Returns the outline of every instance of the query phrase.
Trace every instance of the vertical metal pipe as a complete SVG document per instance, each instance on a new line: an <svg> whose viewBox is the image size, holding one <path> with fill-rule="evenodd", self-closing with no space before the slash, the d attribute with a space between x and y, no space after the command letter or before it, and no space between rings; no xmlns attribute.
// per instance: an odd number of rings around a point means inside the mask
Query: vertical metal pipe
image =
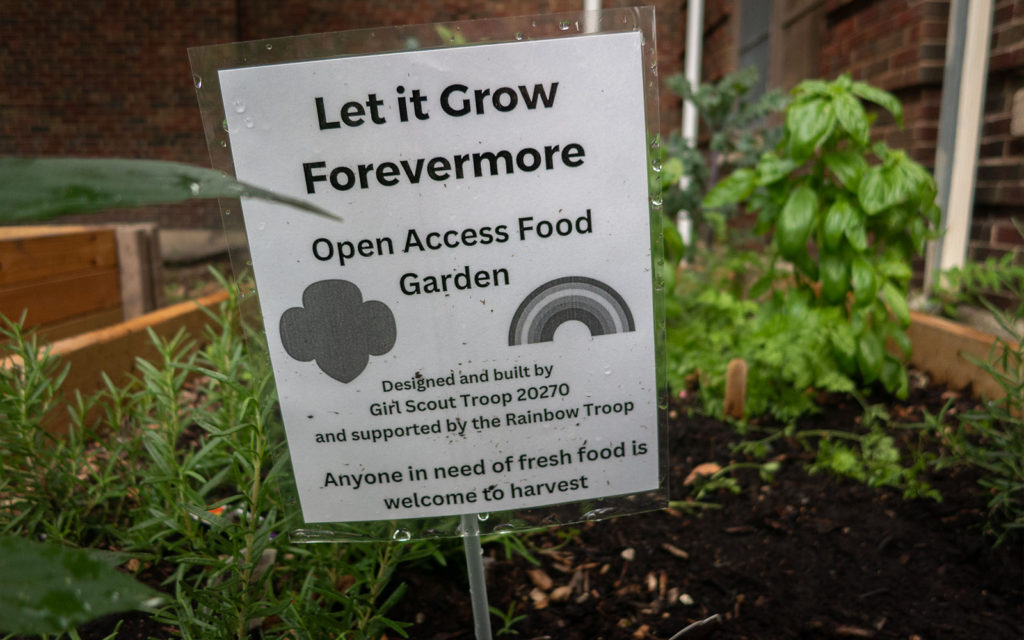
<svg viewBox="0 0 1024 640"><path fill-rule="evenodd" d="M461 515L461 521L466 561L468 574L476 640L492 640L492 635L482 555L483 554L479 532L479 523L476 514Z"/></svg>
<svg viewBox="0 0 1024 640"><path fill-rule="evenodd" d="M946 68L944 76L935 172L938 191L937 201L942 211L941 226L945 236L930 245L926 262L925 289L929 289L943 270L963 266L966 258L973 204L977 163L984 107L993 6L992 0L955 0L951 3L947 43Z"/></svg>

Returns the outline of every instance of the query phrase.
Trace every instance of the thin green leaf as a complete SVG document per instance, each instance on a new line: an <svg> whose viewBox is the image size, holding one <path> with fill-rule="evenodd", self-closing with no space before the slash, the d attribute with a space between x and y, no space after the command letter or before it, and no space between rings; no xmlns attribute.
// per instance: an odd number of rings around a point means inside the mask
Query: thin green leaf
<svg viewBox="0 0 1024 640"><path fill-rule="evenodd" d="M218 171L181 163L151 160L83 158L0 158L0 190L4 195L0 202L0 223L24 223L41 221L63 215L111 209L175 203L193 199L253 197L295 207L304 211L336 220L341 218L310 203L239 182Z"/></svg>

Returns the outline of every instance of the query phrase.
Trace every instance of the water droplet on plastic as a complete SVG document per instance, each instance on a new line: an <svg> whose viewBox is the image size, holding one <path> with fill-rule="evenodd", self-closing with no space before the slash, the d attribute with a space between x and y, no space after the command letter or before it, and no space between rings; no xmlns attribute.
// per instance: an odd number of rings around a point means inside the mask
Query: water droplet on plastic
<svg viewBox="0 0 1024 640"><path fill-rule="evenodd" d="M265 46L265 49L268 50L268 51L273 49L273 45L271 43L267 43Z"/></svg>
<svg viewBox="0 0 1024 640"><path fill-rule="evenodd" d="M194 84L196 88L201 88L202 86L202 77L197 74L193 74L193 78Z"/></svg>
<svg viewBox="0 0 1024 640"><path fill-rule="evenodd" d="M570 26L570 24L568 20L562 20L559 24L559 28L561 31L565 31L569 30Z"/></svg>
<svg viewBox="0 0 1024 640"><path fill-rule="evenodd" d="M478 513L477 517L479 521L485 521L489 519L490 515L489 513Z"/></svg>
<svg viewBox="0 0 1024 640"><path fill-rule="evenodd" d="M266 226L266 224L265 222L261 222L258 226L258 230L261 231L265 230Z"/></svg>
<svg viewBox="0 0 1024 640"><path fill-rule="evenodd" d="M411 533L407 530L403 529L398 529L393 533L392 540L399 542L405 542L410 541L412 537Z"/></svg>
<svg viewBox="0 0 1024 640"><path fill-rule="evenodd" d="M219 143L222 148L226 148L228 145L227 141L221 140Z"/></svg>
<svg viewBox="0 0 1024 640"><path fill-rule="evenodd" d="M515 40L519 41L523 40L524 36L524 34L520 31L514 32L514 36Z"/></svg>
<svg viewBox="0 0 1024 640"><path fill-rule="evenodd" d="M189 186L190 191L192 195L198 195L201 189L201 185L197 182L192 182Z"/></svg>
<svg viewBox="0 0 1024 640"><path fill-rule="evenodd" d="M604 375L607 376L608 376L612 374L612 369L610 368L608 368L604 370Z"/></svg>
<svg viewBox="0 0 1024 640"><path fill-rule="evenodd" d="M536 27L537 25L536 21L534 20L532 21L531 22L531 27Z"/></svg>
<svg viewBox="0 0 1024 640"><path fill-rule="evenodd" d="M660 160L654 159L651 164L651 169L655 172L661 172L662 170L662 164Z"/></svg>
<svg viewBox="0 0 1024 640"><path fill-rule="evenodd" d="M236 113L243 113L246 111L246 107L244 103L240 100L235 100L233 103L234 109Z"/></svg>
<svg viewBox="0 0 1024 640"><path fill-rule="evenodd" d="M254 128L255 124L252 118L250 117L245 117L244 120L245 127L250 129Z"/></svg>
<svg viewBox="0 0 1024 640"><path fill-rule="evenodd" d="M600 508L592 510L586 513L582 516L584 520L596 520L601 518L615 511L615 509L610 507Z"/></svg>
<svg viewBox="0 0 1024 640"><path fill-rule="evenodd" d="M512 532L516 530L516 526L512 524L508 523L504 523L495 526L493 530L494 533L508 533Z"/></svg>
<svg viewBox="0 0 1024 640"><path fill-rule="evenodd" d="M662 198L659 196L655 197L650 198L650 202L652 206L657 207L658 207L662 206L663 202Z"/></svg>
<svg viewBox="0 0 1024 640"><path fill-rule="evenodd" d="M231 215L231 210L229 209L225 209L224 211L224 215L228 216Z"/></svg>

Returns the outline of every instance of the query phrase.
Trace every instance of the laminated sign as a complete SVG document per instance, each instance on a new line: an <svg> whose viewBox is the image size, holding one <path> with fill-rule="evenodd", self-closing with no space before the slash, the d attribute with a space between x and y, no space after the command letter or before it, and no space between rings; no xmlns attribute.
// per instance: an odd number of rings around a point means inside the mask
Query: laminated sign
<svg viewBox="0 0 1024 640"><path fill-rule="evenodd" d="M658 402L642 34L634 31L221 69L218 75L235 171L240 180L312 202L344 218L339 222L254 199L244 201L244 220L302 512L308 523L385 520L512 510L659 489Z"/></svg>

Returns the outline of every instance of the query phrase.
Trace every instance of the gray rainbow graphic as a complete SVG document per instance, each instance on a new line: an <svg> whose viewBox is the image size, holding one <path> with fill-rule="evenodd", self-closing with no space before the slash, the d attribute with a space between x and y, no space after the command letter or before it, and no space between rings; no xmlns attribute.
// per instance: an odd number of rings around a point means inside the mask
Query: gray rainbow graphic
<svg viewBox="0 0 1024 640"><path fill-rule="evenodd" d="M552 341L556 330L561 324L571 321L583 322L593 336L635 331L635 325L631 312L621 295L608 285L595 279L581 276L568 276L552 280L538 287L525 298L514 314L509 331L509 346Z"/></svg>

